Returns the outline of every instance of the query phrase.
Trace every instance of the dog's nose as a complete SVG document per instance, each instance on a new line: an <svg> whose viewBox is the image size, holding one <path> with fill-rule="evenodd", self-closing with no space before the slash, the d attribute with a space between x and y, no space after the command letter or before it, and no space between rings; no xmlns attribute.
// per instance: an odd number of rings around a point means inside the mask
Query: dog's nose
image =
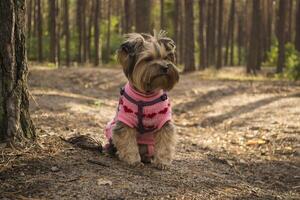
<svg viewBox="0 0 300 200"><path fill-rule="evenodd" d="M164 65L162 66L161 67L161 72L165 74L168 72L169 66L168 65Z"/></svg>

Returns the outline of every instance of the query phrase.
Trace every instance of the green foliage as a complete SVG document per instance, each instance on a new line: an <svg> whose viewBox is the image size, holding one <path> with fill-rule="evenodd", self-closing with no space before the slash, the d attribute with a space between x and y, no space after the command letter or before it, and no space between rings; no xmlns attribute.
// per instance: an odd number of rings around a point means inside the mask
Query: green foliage
<svg viewBox="0 0 300 200"><path fill-rule="evenodd" d="M285 46L285 51L286 49L285 56L285 67L284 74L280 74L275 77L279 78L286 78L290 80L299 80L300 78L300 53L298 52L297 51L292 43L287 43ZM277 65L278 57L278 43L276 40L267 54L267 59L264 65L271 66L275 66Z"/></svg>
<svg viewBox="0 0 300 200"><path fill-rule="evenodd" d="M263 65L268 66L275 66L277 65L278 55L278 41L276 40L271 47L269 52L267 52L267 58L265 62L264 61Z"/></svg>
<svg viewBox="0 0 300 200"><path fill-rule="evenodd" d="M289 43L286 46L286 63L286 69L284 75L284 76L290 80L300 80L300 53L294 48L293 44Z"/></svg>

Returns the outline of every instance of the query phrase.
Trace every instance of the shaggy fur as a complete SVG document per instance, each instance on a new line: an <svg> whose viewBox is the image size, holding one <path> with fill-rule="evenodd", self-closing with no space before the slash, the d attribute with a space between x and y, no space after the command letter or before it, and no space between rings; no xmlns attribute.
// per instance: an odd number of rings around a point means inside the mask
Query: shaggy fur
<svg viewBox="0 0 300 200"><path fill-rule="evenodd" d="M117 52L118 61L120 62L123 67L123 71L131 85L140 92L146 94L150 94L156 91L161 90L170 91L179 80L179 74L175 64L175 44L170 38L166 37L166 33L162 31L158 33L154 33L154 36L147 34L132 33L125 36L125 40ZM139 134L136 130L129 127L122 122L118 121L112 131L113 131L112 141L117 150L117 154L121 160L131 165L138 166L143 165L141 161L145 162L149 162L145 156L147 152L147 148L142 145L138 146L136 139L137 134ZM158 168L163 169L170 165L175 152L176 140L176 134L175 127L172 122L167 122L162 128L155 133L155 150L153 162Z"/></svg>

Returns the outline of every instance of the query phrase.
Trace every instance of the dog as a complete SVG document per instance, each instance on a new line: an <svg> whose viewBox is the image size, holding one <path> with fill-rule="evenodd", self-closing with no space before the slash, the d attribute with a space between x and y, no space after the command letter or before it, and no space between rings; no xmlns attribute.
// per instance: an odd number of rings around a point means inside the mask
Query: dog
<svg viewBox="0 0 300 200"><path fill-rule="evenodd" d="M109 142L106 146L105 149L118 155L119 159L133 166L141 166L145 163L152 162L158 169L165 169L170 166L175 152L175 148L177 140L176 129L171 119L171 112L170 101L166 92L170 91L179 80L179 72L175 64L175 51L176 47L174 41L166 36L166 32L162 31L158 33L154 32L153 35L141 33L132 33L125 35L125 40L117 51L117 56L118 62L122 65L124 74L128 80L125 86L121 89L119 102L115 118L105 127L105 134Z"/></svg>

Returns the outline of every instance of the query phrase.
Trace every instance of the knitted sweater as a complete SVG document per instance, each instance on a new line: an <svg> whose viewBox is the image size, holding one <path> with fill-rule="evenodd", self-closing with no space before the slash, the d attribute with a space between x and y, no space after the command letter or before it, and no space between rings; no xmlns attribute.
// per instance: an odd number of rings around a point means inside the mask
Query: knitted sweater
<svg viewBox="0 0 300 200"><path fill-rule="evenodd" d="M111 141L112 135L112 129L117 121L121 121L129 127L137 129L138 133L137 138L137 144L144 144L148 146L148 155L149 157L153 156L154 150L154 135L157 130L161 129L166 122L171 120L171 111L169 99L165 93L161 89L160 91L150 95L149 96L138 92L127 82L121 94L116 115L113 120L109 122L105 129L105 134L108 140ZM143 105L138 107L138 104Z"/></svg>

